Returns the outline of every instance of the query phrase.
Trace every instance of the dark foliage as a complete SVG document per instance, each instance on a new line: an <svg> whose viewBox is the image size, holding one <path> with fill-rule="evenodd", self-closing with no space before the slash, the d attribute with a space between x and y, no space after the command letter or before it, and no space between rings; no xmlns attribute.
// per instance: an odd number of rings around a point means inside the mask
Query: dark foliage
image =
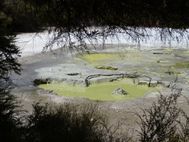
<svg viewBox="0 0 189 142"><path fill-rule="evenodd" d="M157 103L153 103L152 107L148 109L143 109L143 114L137 114L140 119L140 130L139 132L140 142L187 142L189 139L189 118L187 114L177 105L177 101L180 95L180 93L174 93L169 96L165 96L161 95Z"/></svg>
<svg viewBox="0 0 189 142"><path fill-rule="evenodd" d="M186 0L160 0L156 1L146 0L111 0L113 1L105 0L41 0L43 1L26 0L34 5L39 10L44 11L45 16L49 23L57 27L68 27L71 29L69 30L76 29L78 30L84 27L97 26L123 27L127 26L142 27L161 27L180 28L184 28L189 26L189 2Z"/></svg>
<svg viewBox="0 0 189 142"><path fill-rule="evenodd" d="M85 107L66 105L62 107L54 108L53 109L48 107L49 106L44 106L37 104L35 105L34 106L34 110L33 114L29 117L29 121L28 132L26 141L29 142L52 142L56 141L57 142L61 141L68 142L115 142L113 141L119 142L123 142L127 139L125 138L117 138L110 135L107 130L108 126L106 123L105 116L104 118L102 114L99 114L96 106L85 106Z"/></svg>
<svg viewBox="0 0 189 142"><path fill-rule="evenodd" d="M14 35L13 37L12 32L9 28L10 25L12 21L12 19L5 13L4 8L3 1L0 5L0 79L7 78L9 73L12 71L19 73L20 69L20 65L17 62L17 58L19 54L19 50L18 47L15 46L14 41Z"/></svg>
<svg viewBox="0 0 189 142"><path fill-rule="evenodd" d="M11 95L9 95L8 91L4 90L0 90L0 141L5 142L21 142L21 127L20 129L21 121L20 122L19 117L20 111L18 111L18 104L15 100L15 98Z"/></svg>
<svg viewBox="0 0 189 142"><path fill-rule="evenodd" d="M17 33L24 32L33 32L40 31L41 27L45 26L40 22L42 22L39 18L35 12L34 14L34 8L30 5L24 2L26 1L22 0L5 0L4 3L4 11L11 17L12 21L9 28L13 31Z"/></svg>
<svg viewBox="0 0 189 142"><path fill-rule="evenodd" d="M10 71L16 71L14 72L19 73L20 71L20 66L17 62L17 57L19 53L19 51L17 47L16 48L14 44L13 43L13 39L14 41L13 37L5 36L0 36L0 43L1 41L0 48L0 78L7 78L8 73L12 72Z"/></svg>
<svg viewBox="0 0 189 142"><path fill-rule="evenodd" d="M178 109L178 107L176 103L177 99L178 96L172 95L168 97L162 96L161 95L157 103L154 103L151 108L143 110L143 114L141 115L139 115L140 121L141 119L141 124L140 141L143 142L164 142L168 141L169 142L178 141L177 136L177 132L176 134L177 128L177 121L180 113L180 109Z"/></svg>
<svg viewBox="0 0 189 142"><path fill-rule="evenodd" d="M20 65L17 62L17 57L19 53L19 52L18 48L14 45L14 36L11 36L12 33L8 26L10 25L12 20L5 12L4 1L1 1L0 4L0 140L3 142L7 142L11 141L20 142L20 129L18 128L20 124L20 122L18 119L19 111L17 111L17 104L14 97L11 95L9 95L9 87L8 78L9 74L13 71L17 73L19 73L20 69Z"/></svg>

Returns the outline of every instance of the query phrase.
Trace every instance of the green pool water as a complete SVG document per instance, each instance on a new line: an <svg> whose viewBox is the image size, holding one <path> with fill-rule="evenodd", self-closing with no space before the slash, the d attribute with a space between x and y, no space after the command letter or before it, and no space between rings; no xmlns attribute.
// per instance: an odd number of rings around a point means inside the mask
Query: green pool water
<svg viewBox="0 0 189 142"><path fill-rule="evenodd" d="M154 91L157 89L153 88L150 88L147 86L146 85L142 86L136 85L131 82L132 81L124 80L120 80L122 81L109 82L105 83L93 84L88 87L86 87L78 85L72 86L74 85L70 85L63 83L54 83L42 85L38 86L41 88L52 91L59 95L70 97L74 97L87 98L91 100L111 101L124 100L128 100L138 98L144 96L144 95ZM112 93L116 88L121 88L125 89L128 93L126 96L120 95L113 95Z"/></svg>

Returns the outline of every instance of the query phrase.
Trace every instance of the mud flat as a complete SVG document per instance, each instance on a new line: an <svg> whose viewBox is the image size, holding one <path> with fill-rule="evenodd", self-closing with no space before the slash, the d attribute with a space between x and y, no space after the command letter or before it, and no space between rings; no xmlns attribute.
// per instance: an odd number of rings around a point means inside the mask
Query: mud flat
<svg viewBox="0 0 189 142"><path fill-rule="evenodd" d="M16 75L12 75L12 79L14 84L15 90L19 91L20 93L27 88L29 90L35 88L36 90L42 88L54 94L66 97L70 96L75 98L79 97L100 101L115 101L120 100L126 101L131 99L146 98L155 98L158 91L165 92L172 86L176 88L182 88L182 93L186 95L188 94L189 72L188 70L189 66L189 51L186 49L175 49L171 48L140 50L142 49L132 49L126 45L118 48L107 45L104 49L89 49L89 51L85 53L71 53L61 49L57 49L51 52L39 53L28 57L24 57L20 59L23 69L21 76ZM122 88L129 92L127 96L113 96L112 92L118 88ZM135 74L136 76L125 81L119 76L107 76L113 74ZM103 75L90 80L91 86L85 88L85 81L88 76L98 74ZM35 80L50 80L39 86L34 85ZM105 98L102 94L106 95ZM109 88L111 89L104 89Z"/></svg>

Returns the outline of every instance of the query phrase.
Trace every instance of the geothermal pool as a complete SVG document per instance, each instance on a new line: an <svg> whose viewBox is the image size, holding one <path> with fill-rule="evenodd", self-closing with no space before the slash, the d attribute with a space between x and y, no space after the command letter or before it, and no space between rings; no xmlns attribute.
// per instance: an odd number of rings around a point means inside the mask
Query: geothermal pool
<svg viewBox="0 0 189 142"><path fill-rule="evenodd" d="M18 92L26 93L25 90L31 90L35 92L34 90L42 89L46 90L51 94L65 97L90 99L91 100L110 101L131 100L141 98L158 96L158 92L165 93L169 93L173 88L178 89L182 88L182 93L186 95L189 91L188 89L189 81L189 50L186 48L181 48L169 47L167 43L163 44L158 41L153 39L147 45L145 42L141 43L139 49L137 44L126 43L122 42L118 44L113 40L108 41L104 48L99 47L95 48L89 45L87 51L82 53L72 52L55 46L53 51L44 50L46 52L40 53L50 37L47 33L42 33L37 36L30 34L22 34L18 36L17 45L21 47L22 54L22 58L19 59L23 67L23 70L21 76L17 75L12 75L12 79L14 84L15 90ZM96 77L89 79L90 85L86 87L86 78L92 75L98 75ZM120 74L129 74L133 77L121 77ZM34 80L40 80L43 82L36 85ZM152 45L152 41L156 41ZM167 45L164 47L161 45ZM49 80L46 82L43 80ZM124 92L126 92L124 96Z"/></svg>

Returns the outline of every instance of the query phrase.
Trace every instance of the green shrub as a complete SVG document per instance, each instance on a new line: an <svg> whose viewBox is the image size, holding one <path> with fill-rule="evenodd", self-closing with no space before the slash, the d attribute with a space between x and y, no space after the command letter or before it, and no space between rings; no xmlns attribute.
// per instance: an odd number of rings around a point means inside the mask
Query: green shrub
<svg viewBox="0 0 189 142"><path fill-rule="evenodd" d="M139 125L140 123L139 140L141 142L187 142L189 137L189 123L188 123L189 118L186 114L187 113L180 113L184 111L178 107L177 103L178 97L181 95L178 93L174 93L169 96L165 96L161 95L157 103L153 103L153 104L150 108L141 110L144 112L141 114L137 114L140 119ZM184 123L182 119L186 120ZM185 114L185 115L181 115L181 114Z"/></svg>
<svg viewBox="0 0 189 142"><path fill-rule="evenodd" d="M84 107L80 106L75 106L67 105L56 107L50 107L47 105L43 106L38 103L34 105L34 112L29 118L28 132L26 141L29 142L57 142L61 141L68 142L114 142L114 141L118 142L125 141L121 138L114 138L110 132L105 117L98 112L98 107L93 105L89 105Z"/></svg>

